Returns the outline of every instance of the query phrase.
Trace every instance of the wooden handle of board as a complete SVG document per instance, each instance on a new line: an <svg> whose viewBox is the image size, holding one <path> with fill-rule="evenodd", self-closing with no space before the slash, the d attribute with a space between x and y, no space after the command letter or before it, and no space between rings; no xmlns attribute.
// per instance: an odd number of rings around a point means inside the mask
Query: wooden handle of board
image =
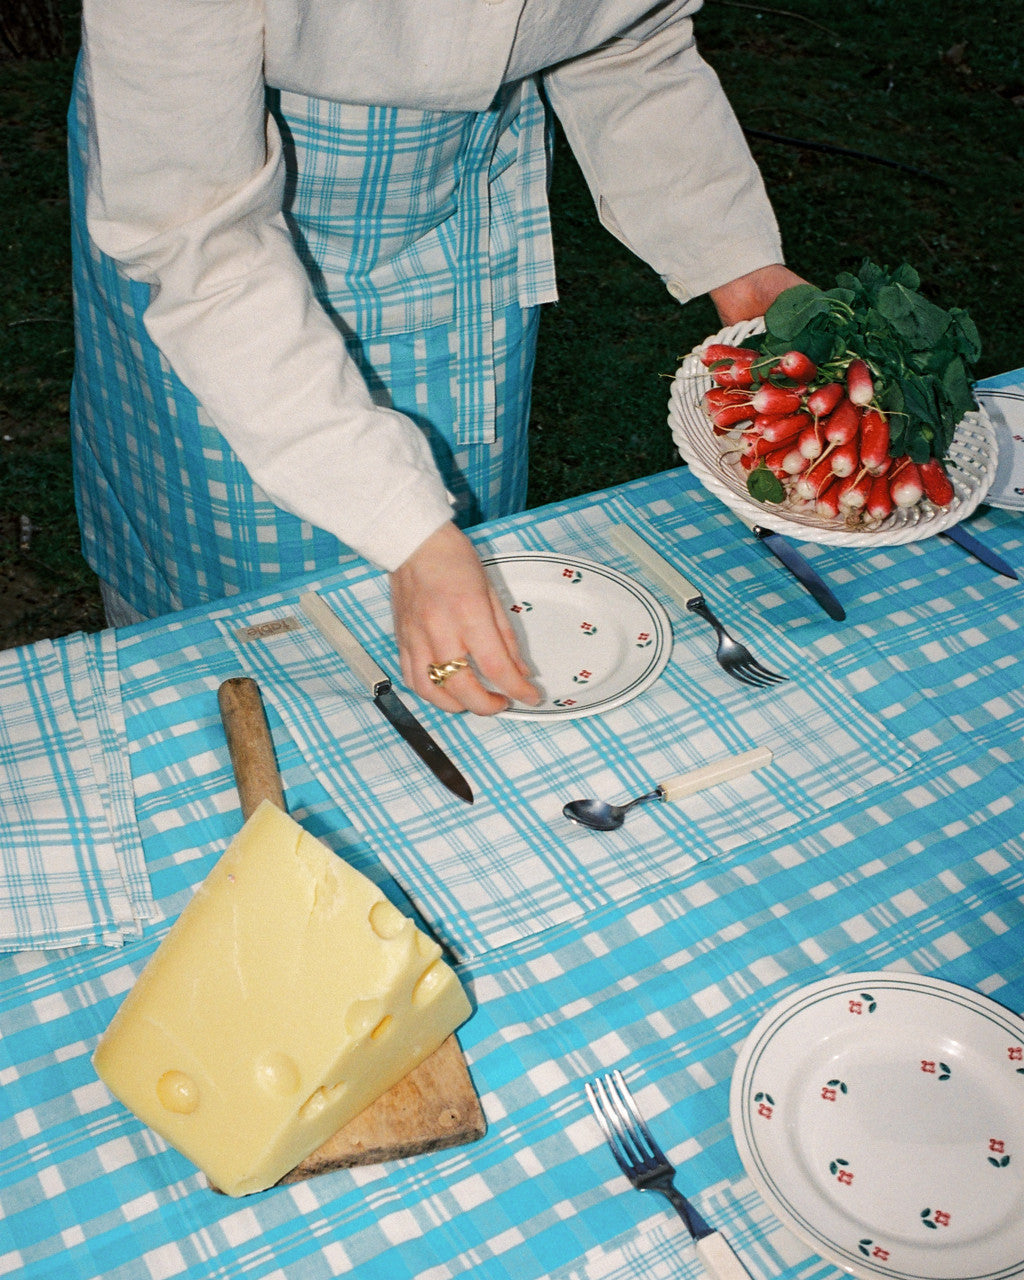
<svg viewBox="0 0 1024 1280"><path fill-rule="evenodd" d="M273 744L259 687L250 677L235 677L222 682L218 691L218 701L242 809L243 819L247 819L265 798L282 809L286 808Z"/></svg>

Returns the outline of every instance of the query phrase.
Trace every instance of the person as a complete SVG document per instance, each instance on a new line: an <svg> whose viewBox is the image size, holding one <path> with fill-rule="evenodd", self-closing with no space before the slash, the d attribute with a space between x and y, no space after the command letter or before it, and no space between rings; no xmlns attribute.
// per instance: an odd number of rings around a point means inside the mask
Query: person
<svg viewBox="0 0 1024 1280"><path fill-rule="evenodd" d="M557 298L546 196L553 111L586 175L602 223L659 273L680 302L708 292L724 324L756 316L796 277L784 264L777 226L759 174L716 77L697 53L691 20L701 0L83 0L81 53L69 116L76 344L71 421L77 499L84 554L99 575L111 623L163 614L361 556L388 572L396 640L406 685L444 710L489 714L539 695L464 527L525 505L527 425L539 306Z"/></svg>

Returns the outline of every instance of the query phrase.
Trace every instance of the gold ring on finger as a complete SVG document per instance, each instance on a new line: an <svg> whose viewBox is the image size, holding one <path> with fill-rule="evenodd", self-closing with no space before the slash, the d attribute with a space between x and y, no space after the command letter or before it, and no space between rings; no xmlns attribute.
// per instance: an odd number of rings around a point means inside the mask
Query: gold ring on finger
<svg viewBox="0 0 1024 1280"><path fill-rule="evenodd" d="M452 676L469 665L467 658L457 658L441 663L429 663L427 670L430 681L440 687Z"/></svg>

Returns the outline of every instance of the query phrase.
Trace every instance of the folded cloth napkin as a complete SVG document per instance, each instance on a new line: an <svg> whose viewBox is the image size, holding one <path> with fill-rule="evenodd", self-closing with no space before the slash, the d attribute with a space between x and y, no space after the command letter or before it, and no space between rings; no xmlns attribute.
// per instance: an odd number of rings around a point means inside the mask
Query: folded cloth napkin
<svg viewBox="0 0 1024 1280"><path fill-rule="evenodd" d="M114 634L109 631L93 636L74 635L0 653L0 924L0 948L5 951L90 945L117 945L141 932L142 923L152 915L153 903L132 805L132 788L120 701Z"/></svg>
<svg viewBox="0 0 1024 1280"><path fill-rule="evenodd" d="M405 694L412 710L469 778L477 797L471 809L449 795L410 752L333 650L305 620L296 605L252 610L218 624L244 670L255 677L318 779L457 952L476 955L684 874L699 861L792 826L897 775L916 758L873 717L844 715L845 695L820 665L811 670L803 653L772 627L758 620L755 647L763 662L792 679L763 691L730 680L714 660L714 636L708 625L665 598L675 635L672 659L652 688L601 715L543 720L447 716ZM770 746L775 761L757 773L672 804L649 804L634 811L622 831L598 834L572 824L561 813L566 800L589 795L619 801L649 791L659 781L753 746ZM614 567L642 582L642 574L608 540L609 527L638 514L617 499L570 514L519 524L491 539L482 551L505 554L544 549ZM326 587L320 591L388 672L398 674L384 581L374 576L347 590ZM722 609L728 622L753 643L735 610Z"/></svg>

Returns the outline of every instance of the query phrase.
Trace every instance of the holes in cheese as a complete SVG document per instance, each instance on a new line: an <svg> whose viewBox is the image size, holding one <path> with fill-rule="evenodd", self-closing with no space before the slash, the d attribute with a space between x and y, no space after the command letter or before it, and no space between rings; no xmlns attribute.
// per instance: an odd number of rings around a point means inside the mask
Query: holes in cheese
<svg viewBox="0 0 1024 1280"><path fill-rule="evenodd" d="M156 1092L161 1106L170 1112L186 1115L194 1111L199 1103L199 1092L194 1080L184 1073L176 1070L167 1070L157 1081Z"/></svg>
<svg viewBox="0 0 1024 1280"><path fill-rule="evenodd" d="M254 1073L256 1081L260 1088L270 1094L286 1097L297 1092L301 1084L301 1076L297 1063L286 1053L271 1051L256 1061Z"/></svg>
<svg viewBox="0 0 1024 1280"><path fill-rule="evenodd" d="M390 904L373 884L268 801L254 813L195 894L151 958L101 1039L93 1058L97 1072L117 1098L203 1170L218 1189L237 1196L270 1187L350 1119L432 1053L472 1012L467 997L435 944Z"/></svg>
<svg viewBox="0 0 1024 1280"><path fill-rule="evenodd" d="M345 1013L344 1024L346 1032L354 1039L360 1039L370 1035L376 1025L380 1022L382 1015L382 1007L379 1001L373 1000L361 1000L353 1003Z"/></svg>
<svg viewBox="0 0 1024 1280"><path fill-rule="evenodd" d="M298 1116L300 1121L305 1124L316 1123L328 1107L342 1095L345 1087L344 1082L340 1082L330 1087L321 1087L314 1091L299 1109Z"/></svg>
<svg viewBox="0 0 1024 1280"><path fill-rule="evenodd" d="M408 920L394 905L385 899L374 904L369 913L369 921L372 929L377 936L386 940L397 936Z"/></svg>
<svg viewBox="0 0 1024 1280"><path fill-rule="evenodd" d="M447 967L443 961L436 960L427 967L414 986L412 993L412 1001L414 1005L421 1006L428 1004L434 998L443 992L446 980L445 975Z"/></svg>

